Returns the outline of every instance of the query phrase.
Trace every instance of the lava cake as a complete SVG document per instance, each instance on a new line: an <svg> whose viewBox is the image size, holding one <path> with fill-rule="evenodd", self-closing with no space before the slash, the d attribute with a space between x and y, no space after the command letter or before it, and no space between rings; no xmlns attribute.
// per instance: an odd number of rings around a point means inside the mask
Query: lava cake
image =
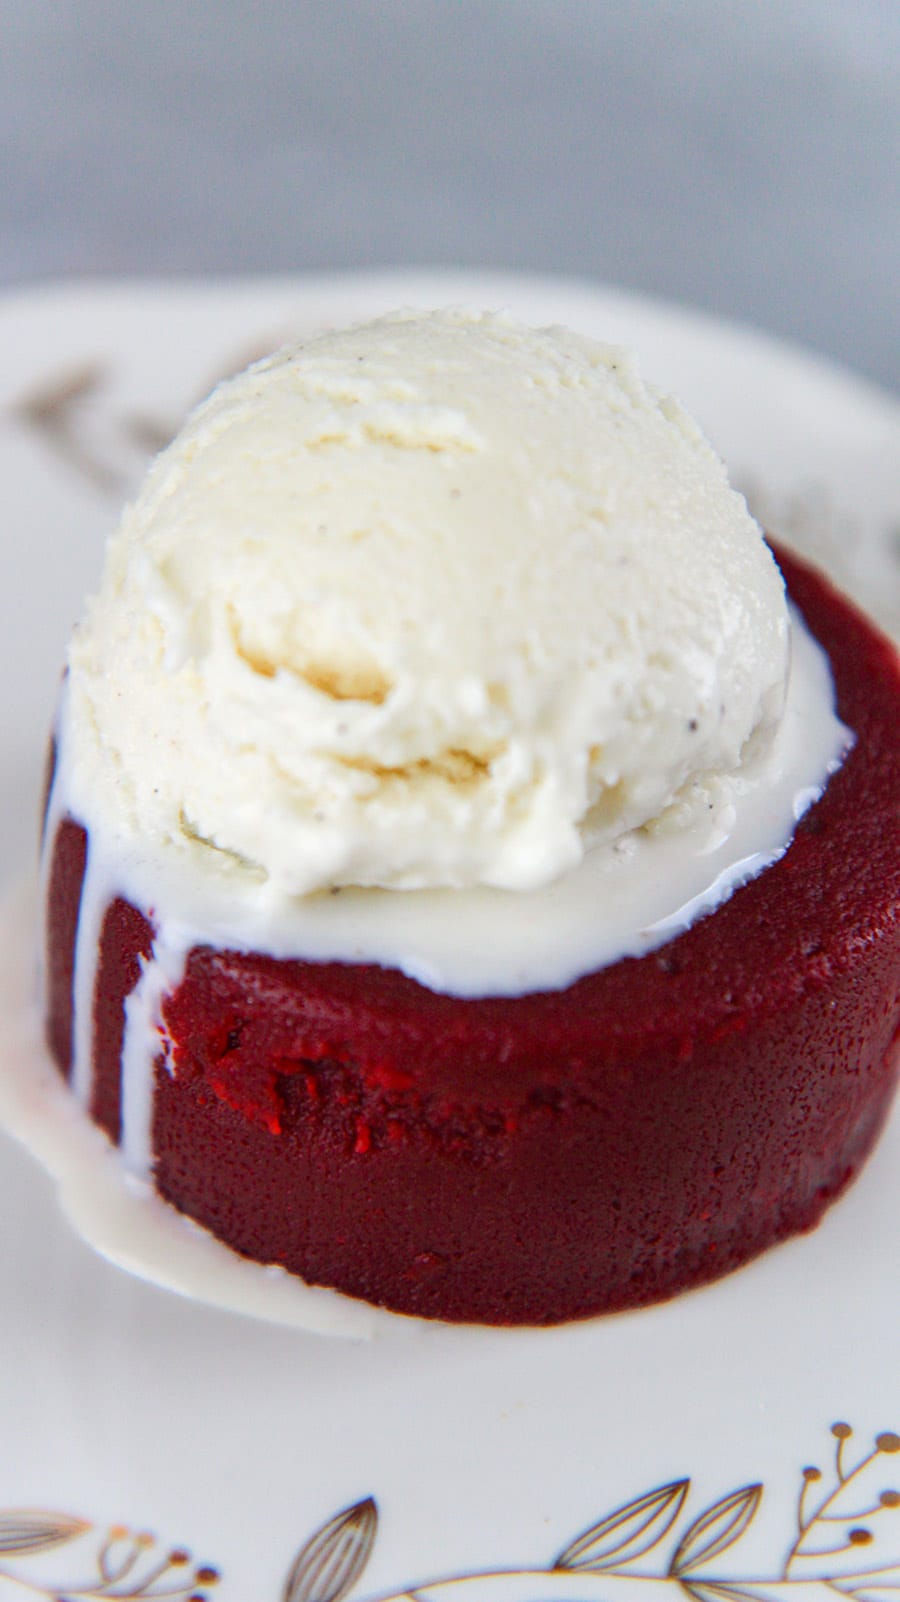
<svg viewBox="0 0 900 1602"><path fill-rule="evenodd" d="M783 1238L811 1228L859 1170L885 1121L896 1083L900 980L898 823L900 678L895 648L817 572L783 550L774 557L696 426L620 352L560 330L528 330L502 316L458 311L401 314L283 351L218 389L160 460L110 548L103 583L72 643L54 742L44 831L44 1013L49 1050L86 1112L157 1196L243 1256L397 1312L450 1321L542 1325L657 1301L725 1274Z"/></svg>

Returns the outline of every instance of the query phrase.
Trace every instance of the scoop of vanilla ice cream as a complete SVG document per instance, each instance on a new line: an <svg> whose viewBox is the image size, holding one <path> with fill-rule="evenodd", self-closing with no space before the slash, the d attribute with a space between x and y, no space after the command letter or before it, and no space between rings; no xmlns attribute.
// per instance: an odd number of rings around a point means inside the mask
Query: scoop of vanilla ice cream
<svg viewBox="0 0 900 1602"><path fill-rule="evenodd" d="M759 532L710 446L676 402L645 385L629 355L558 328L534 331L498 314L406 312L286 348L217 388L160 458L109 547L104 577L71 646L69 682L74 787L119 835L204 858L213 869L238 861L280 895L303 895L331 886L535 888L570 870L593 844L685 810L685 799L739 772L744 755L771 734L782 708L788 657L788 620L781 578Z"/></svg>

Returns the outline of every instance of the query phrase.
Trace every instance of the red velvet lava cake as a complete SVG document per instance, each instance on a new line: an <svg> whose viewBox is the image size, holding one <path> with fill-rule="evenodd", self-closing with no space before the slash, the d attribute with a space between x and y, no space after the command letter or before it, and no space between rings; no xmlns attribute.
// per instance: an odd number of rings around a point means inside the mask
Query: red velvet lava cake
<svg viewBox="0 0 900 1602"><path fill-rule="evenodd" d="M900 951L898 836L900 684L895 651L825 580L793 558L781 557L789 593L831 661L840 716L856 735L853 750L798 826L786 854L692 927L646 956L621 960L558 991L476 999L439 993L379 965L289 960L197 943L161 1009L163 1032L152 1085L152 1180L160 1196L244 1256L403 1313L455 1321L544 1324L655 1301L723 1275L780 1239L810 1228L857 1173L884 1122L896 1084ZM92 1006L90 1116L119 1141L125 1009L154 943L153 909L113 897L96 923L99 952ZM46 1019L50 1048L63 1076L73 1062L73 991L78 984L80 897L90 842L82 818L63 816L48 841Z"/></svg>
<svg viewBox="0 0 900 1602"><path fill-rule="evenodd" d="M724 1274L782 1238L811 1227L858 1170L884 1121L895 1085L900 967L900 680L895 650L818 575L787 556L782 571L713 449L676 401L647 385L629 354L560 328L531 329L503 315L458 309L401 313L285 348L217 388L158 460L109 545L102 580L70 642L45 823L45 1021L51 1052L82 1110L118 1145L123 1170L244 1257L394 1311L450 1321L541 1325L656 1301Z"/></svg>

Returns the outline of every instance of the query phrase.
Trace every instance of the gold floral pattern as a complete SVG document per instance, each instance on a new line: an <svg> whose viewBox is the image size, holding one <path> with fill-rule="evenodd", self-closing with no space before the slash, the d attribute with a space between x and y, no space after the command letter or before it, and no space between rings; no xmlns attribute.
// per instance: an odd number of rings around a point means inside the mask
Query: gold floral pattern
<svg viewBox="0 0 900 1602"><path fill-rule="evenodd" d="M180 419L118 408L111 403L110 392L114 390L114 374L109 364L97 358L54 373L16 400L10 412L14 420L35 432L52 454L96 490L119 501L132 486L149 460L169 443L180 426ZM283 340L275 337L271 341L257 342L241 350L204 384L200 384L195 399L199 401L219 380L233 375L274 349ZM104 424L105 443L97 442L96 423Z"/></svg>
<svg viewBox="0 0 900 1602"><path fill-rule="evenodd" d="M104 1530L82 1519L43 1510L0 1511L0 1593L8 1582L20 1595L24 1593L53 1602L144 1602L164 1598L171 1602L209 1602L210 1590L219 1580L219 1571L209 1564L196 1564L187 1548L162 1548L153 1534L115 1525ZM47 1555L69 1547L55 1577L47 1573ZM43 1576L35 1571L33 1560L38 1560L44 1569ZM79 1573L75 1568L76 1562L85 1565Z"/></svg>
<svg viewBox="0 0 900 1602"><path fill-rule="evenodd" d="M886 1602L900 1590L900 1528L892 1526L892 1558L872 1564L860 1559L863 1550L874 1547L886 1515L900 1508L900 1490L870 1483L884 1461L900 1453L900 1434L883 1430L851 1468L847 1461L853 1430L846 1422L833 1424L834 1466L828 1478L816 1465L803 1468L796 1517L796 1534L781 1565L773 1563L771 1570L736 1576L717 1567L718 1560L735 1548L754 1522L765 1490L761 1483L744 1484L690 1518L684 1518L692 1483L687 1477L659 1487L623 1504L575 1537L546 1570L506 1570L443 1576L404 1586L382 1602L430 1602L430 1595L464 1583L481 1594L492 1582L521 1580L525 1595L552 1596L552 1579L576 1573L586 1581L585 1602L589 1599L588 1577L667 1583L697 1602L809 1602L812 1586L858 1602ZM281 1602L340 1602L360 1578L375 1540L378 1515L375 1503L369 1498L333 1518L301 1548L284 1586Z"/></svg>
<svg viewBox="0 0 900 1602"><path fill-rule="evenodd" d="M492 1569L420 1579L381 1596L380 1602L426 1602L452 1585L482 1594L498 1581L504 1598L510 1595L509 1582L521 1582L523 1599L537 1593L552 1599L554 1582L576 1574L584 1581L584 1600L591 1602L591 1579L667 1583L695 1602L811 1602L812 1594L824 1587L833 1597L863 1602L889 1602L900 1589L900 1521L884 1518L900 1510L900 1489L881 1483L886 1461L900 1455L900 1434L882 1430L851 1466L853 1427L838 1421L831 1426L833 1464L827 1473L814 1464L802 1468L793 1539L783 1559L766 1570L736 1575L718 1568L718 1560L738 1545L755 1520L765 1491L761 1483L745 1484L687 1518L691 1479L677 1479L626 1502L582 1532L545 1569ZM148 1602L166 1597L174 1602L208 1602L220 1575L216 1567L196 1563L186 1548L163 1549L154 1535L115 1525L104 1531L87 1521L60 1513L28 1510L0 1512L0 1592L5 1582L50 1602ZM282 1586L279 1602L342 1602L360 1581L375 1545L379 1517L376 1501L369 1496L334 1515L301 1546ZM38 1577L29 1570L49 1553L76 1546L93 1554L91 1574L73 1583ZM882 1544L887 1536L888 1560L863 1556Z"/></svg>

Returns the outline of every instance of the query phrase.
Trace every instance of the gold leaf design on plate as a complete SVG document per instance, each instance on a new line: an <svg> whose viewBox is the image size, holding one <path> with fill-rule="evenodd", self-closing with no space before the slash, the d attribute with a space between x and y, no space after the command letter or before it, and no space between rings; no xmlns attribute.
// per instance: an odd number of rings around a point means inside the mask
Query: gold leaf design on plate
<svg viewBox="0 0 900 1602"><path fill-rule="evenodd" d="M123 430L138 449L150 456L156 455L169 444L175 431L170 424L143 412L134 412L122 417Z"/></svg>
<svg viewBox="0 0 900 1602"><path fill-rule="evenodd" d="M659 1547L680 1516L691 1488L687 1478L671 1482L624 1503L572 1540L549 1568L485 1569L422 1579L379 1594L379 1602L436 1602L449 1586L467 1586L479 1598L489 1588L502 1600L508 1581L551 1600L557 1583L561 1597L570 1595L573 1574L580 1575L586 1602L604 1602L604 1586L612 1577L633 1587L636 1602L641 1602L641 1582L670 1585L672 1596L699 1602L819 1602L830 1594L833 1602L900 1602L900 1560L889 1540L900 1505L900 1489L891 1471L900 1452L900 1433L881 1430L851 1465L853 1428L841 1421L830 1428L835 1447L833 1476L812 1465L802 1469L794 1539L782 1566L734 1577L708 1571L712 1560L739 1542L758 1513L763 1485L748 1484L717 1501L687 1525L668 1564L661 1553L647 1567L633 1568L636 1559ZM154 1535L118 1524L107 1528L54 1511L0 1510L0 1592L9 1584L47 1602L134 1602L165 1597L171 1602L210 1602L210 1590L220 1579L218 1569L195 1561L186 1548L165 1549ZM318 1529L299 1550L281 1590L279 1602L344 1602L367 1566L378 1529L378 1504L369 1496L343 1509ZM66 1585L26 1572L34 1559L74 1541L83 1556L93 1550L94 1578Z"/></svg>
<svg viewBox="0 0 900 1602"><path fill-rule="evenodd" d="M516 1595L554 1596L553 1582L559 1582L559 1596L568 1596L574 1574L579 1576L588 1602L604 1602L604 1583L614 1579L619 1587L628 1582L640 1602L642 1582L668 1585L672 1596L699 1602L820 1602L830 1594L833 1602L900 1602L900 1563L846 1567L854 1552L868 1551L875 1538L870 1527L878 1517L886 1533L890 1527L883 1515L900 1510L900 1489L879 1482L865 1493L864 1470L900 1455L900 1435L890 1430L877 1433L870 1449L851 1469L844 1460L853 1429L842 1422L831 1428L836 1443L835 1486L809 1508L810 1491L824 1477L817 1467L803 1469L796 1538L783 1568L765 1565L762 1570L733 1576L716 1572L713 1560L739 1543L755 1518L762 1499L763 1485L752 1482L715 1501L685 1526L669 1562L661 1552L648 1564L636 1566L637 1559L659 1548L684 1509L691 1486L687 1477L658 1487L618 1507L570 1541L550 1568L491 1568L416 1579L378 1597L378 1602L440 1602L450 1587L467 1587L477 1600L491 1593L502 1600L509 1582L517 1582ZM347 1594L367 1560L378 1522L374 1504L360 1503L329 1521L300 1552L282 1596L282 1602L334 1602ZM343 1531L347 1525L365 1525L364 1545L343 1548ZM853 1484L853 1508L838 1502L840 1495ZM829 1546L806 1545L812 1535L830 1540ZM791 1573L792 1565L803 1561L804 1574Z"/></svg>
<svg viewBox="0 0 900 1602"><path fill-rule="evenodd" d="M91 1527L86 1521L63 1514L38 1510L0 1511L0 1554L7 1556L32 1554L58 1547L78 1537Z"/></svg>
<svg viewBox="0 0 900 1602"><path fill-rule="evenodd" d="M721 1553L738 1541L753 1519L760 1503L763 1488L761 1484L751 1484L737 1490L714 1504L692 1523L678 1545L671 1561L669 1572L672 1577L680 1579Z"/></svg>
<svg viewBox="0 0 900 1602"><path fill-rule="evenodd" d="M767 1593L763 1588L752 1590L741 1584L727 1581L711 1581L685 1579L679 1582L684 1590L697 1602L762 1602Z"/></svg>
<svg viewBox="0 0 900 1602"><path fill-rule="evenodd" d="M59 374L23 397L14 408L13 415L40 434L57 456L79 472L97 489L112 494L120 492L125 482L124 475L100 458L85 435L84 424L85 412L106 388L109 381L108 370L101 361L91 361Z"/></svg>
<svg viewBox="0 0 900 1602"><path fill-rule="evenodd" d="M115 405L112 366L102 357L61 369L32 388L12 406L11 416L36 432L53 453L99 491L118 500L134 482L140 468L171 441L181 424L178 418L157 415L143 407L125 411ZM284 340L276 338L256 340L223 364L209 383L201 384L197 401L215 384L265 356ZM108 443L100 450L91 436L99 420Z"/></svg>
<svg viewBox="0 0 900 1602"><path fill-rule="evenodd" d="M209 1588L219 1583L219 1570L207 1564L197 1564L186 1548L162 1548L154 1535L144 1530L134 1531L123 1525L113 1525L104 1530L87 1520L49 1510L1 1510L0 1515L0 1589L5 1597L7 1582L20 1595L23 1590L48 1602L103 1602L114 1597L119 1602L137 1602L141 1599L166 1597L171 1602L209 1602ZM33 1573L30 1560L41 1558L70 1542L77 1542L80 1559L65 1558L65 1563L84 1562L92 1547L93 1576L63 1582Z"/></svg>
<svg viewBox="0 0 900 1602"><path fill-rule="evenodd" d="M339 1602L356 1583L368 1561L377 1531L378 1513L374 1499L369 1497L344 1509L325 1524L308 1540L297 1555L284 1586L281 1602Z"/></svg>
<svg viewBox="0 0 900 1602"><path fill-rule="evenodd" d="M566 1548L556 1561L554 1569L583 1570L601 1572L614 1564L620 1566L631 1562L654 1548L668 1531L680 1513L690 1486L688 1478L663 1486L625 1504L587 1530Z"/></svg>
<svg viewBox="0 0 900 1602"><path fill-rule="evenodd" d="M797 1535L789 1551L782 1572L782 1581L790 1583L801 1577L794 1572L798 1564L808 1572L810 1564L821 1569L824 1558L838 1560L826 1566L835 1571L827 1576L828 1583L841 1594L859 1599L871 1598L873 1602L886 1602L890 1592L900 1592L900 1561L854 1568L852 1572L839 1572L843 1559L875 1542L874 1522L880 1533L884 1514L900 1509L900 1489L882 1485L865 1497L861 1495L873 1466L900 1453L900 1435L893 1431L881 1431L851 1468L846 1461L854 1434L851 1424L840 1421L831 1424L831 1434L835 1444L833 1478L830 1483L817 1466L804 1467L797 1509ZM819 1496L813 1507L809 1506L811 1494ZM853 1499L851 1507L847 1507L847 1492ZM832 1544L822 1547L823 1538Z"/></svg>

